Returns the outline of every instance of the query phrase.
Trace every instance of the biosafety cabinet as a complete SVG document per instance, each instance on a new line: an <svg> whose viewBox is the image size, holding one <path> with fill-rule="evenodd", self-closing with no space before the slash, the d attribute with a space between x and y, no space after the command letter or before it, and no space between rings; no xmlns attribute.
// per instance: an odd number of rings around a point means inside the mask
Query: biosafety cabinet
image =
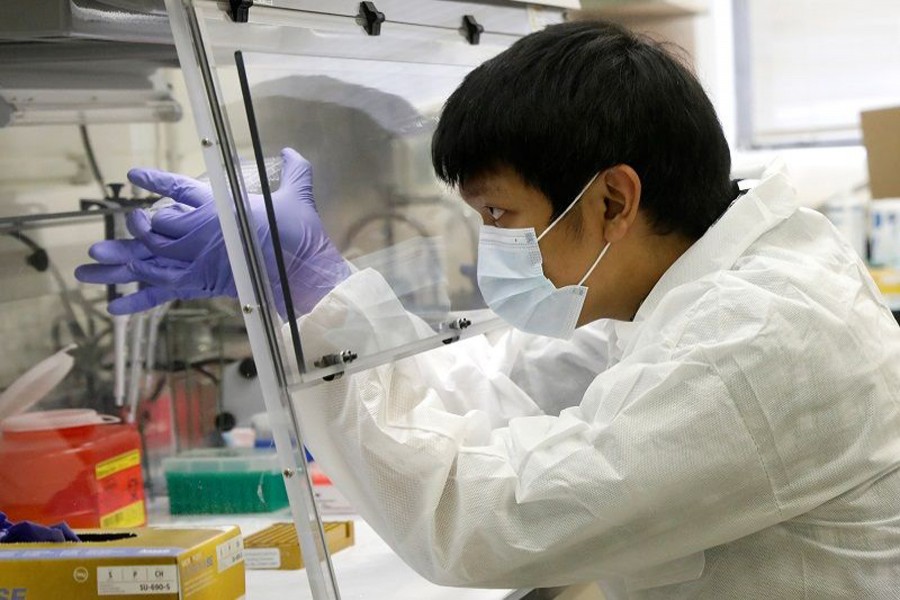
<svg viewBox="0 0 900 600"><path fill-rule="evenodd" d="M431 174L429 144L442 103L470 70L532 30L562 18L561 11L512 3L494 4L450 2L274 2L270 5L233 3L225 10L217 3L170 1L166 5L213 189L275 439L306 564L309 584L315 597L336 597L342 585L340 569L333 570L326 552L321 523L302 453L303 431L294 414L293 402L303 402L304 388L446 344L495 326L497 322L482 308L473 283L477 221ZM324 335L332 342L326 354L301 334L290 309L282 323L275 304L291 305L289 298L276 298L247 203L248 172L261 182L276 170L268 163L286 146L295 148L313 164L317 205L330 237L357 268L371 267L381 272L407 310L420 316L432 328L429 335L372 340L353 320L337 324ZM398 582L388 577L381 592L371 588L368 597L397 596ZM281 272L280 290L291 289ZM452 590L449 597L459 598L467 592Z"/></svg>
<svg viewBox="0 0 900 600"><path fill-rule="evenodd" d="M493 330L500 323L483 305L474 280L479 217L436 179L431 168L430 143L444 101L470 70L528 33L563 20L566 8L577 8L577 0L518 1L408 0L351 1L347 0L164 0L70 0L44 3L42 17L12 19L3 38L31 41L28 48L17 47L18 64L27 66L30 56L48 56L100 40L115 41L123 59L119 71L132 85L118 87L114 72L96 78L93 93L80 86L36 95L61 101L40 103L7 85L1 92L4 121L24 124L36 111L62 109L81 120L176 119L182 110L195 121L195 148L200 149L212 189L239 298L237 306L252 353L255 388L246 395L260 397L277 450L267 468L276 475L288 510L251 519L251 530L267 520L292 520L306 565L302 571L248 571L249 597L502 599L521 597L525 591L449 589L430 584L402 563L363 523L358 521L355 546L331 557L327 549L331 527L324 524L304 444L304 430L293 409L307 391L325 383ZM412 335L399 333L372 339L356 320L337 321L323 335L305 336L289 306L285 256L267 261L257 233L261 212L251 210L251 201L267 207L265 218L275 235L283 225L270 205L280 186L281 149L294 148L312 164L316 205L329 237L355 269L377 269L405 310L417 315L426 326ZM186 310L169 327L168 344L203 352L222 344ZM176 105L168 89L154 80L153 65L174 64L173 43L187 91L189 108ZM159 312L133 317L121 349L146 345ZM119 387L150 367L149 353L130 352ZM235 479L223 495L243 485L251 498L265 493L261 480ZM186 521L229 524L246 517L217 514ZM26 91L31 84L23 67L12 85ZM169 461L170 471L182 474L194 467ZM149 522L173 520L149 510ZM169 478L169 494L188 494L183 488L175 488ZM123 104L104 106L103 101L120 98Z"/></svg>

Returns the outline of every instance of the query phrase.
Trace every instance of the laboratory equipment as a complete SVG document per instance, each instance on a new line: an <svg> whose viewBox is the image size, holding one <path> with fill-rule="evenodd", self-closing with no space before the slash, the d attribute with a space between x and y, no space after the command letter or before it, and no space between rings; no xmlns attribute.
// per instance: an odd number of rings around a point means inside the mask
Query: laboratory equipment
<svg viewBox="0 0 900 600"><path fill-rule="evenodd" d="M147 369L150 385L144 384L138 404L135 421L142 434L145 456L145 474L151 496L157 497L165 494L168 487L161 461L180 452L198 448L216 447L224 445L220 417L223 413L221 380L224 370L229 361L225 354L226 337L223 332L229 323L228 315L212 306L195 305L167 308L164 315L158 317L159 325L151 329L157 342L147 352L146 360L154 366Z"/></svg>
<svg viewBox="0 0 900 600"><path fill-rule="evenodd" d="M429 350L499 326L484 308L470 275L477 244L477 220L430 172L428 145L442 103L470 69L542 25L561 20L562 12L514 3L428 2L333 3L327 8L314 2L237 8L226 15L214 2L171 0L167 6L228 253L259 377L314 598L338 597L307 466L300 451L304 442L289 392ZM270 264L256 234L258 215L246 201L247 184L241 177L241 161L253 156L265 181L265 160L287 147L294 148L313 165L316 206L327 234L350 262L381 252L379 266L366 266L381 275L411 313L421 316L426 326L419 331L397 330L376 338L360 322L338 322L322 336L299 330L289 310L283 332L276 307L293 303L278 297L288 288L283 264ZM431 279L418 288L408 275L430 269ZM401 242L438 238L418 245L424 252L406 251ZM281 227L281 217L269 205L265 218ZM271 286L273 265L281 285ZM262 195L268 205L271 192L263 186ZM393 591L371 590L373 595L391 595Z"/></svg>
<svg viewBox="0 0 900 600"><path fill-rule="evenodd" d="M181 107L157 72L162 65L175 66L176 60L171 45L171 34L161 3L134 2L127 7L101 0L47 0L6 14L0 29L0 43L4 59L0 69L4 83L0 96L0 127L21 125L105 123L132 123L144 121L176 122L182 115Z"/></svg>
<svg viewBox="0 0 900 600"><path fill-rule="evenodd" d="M0 476L0 504L11 519L50 523L64 521L73 527L134 527L146 524L146 512L141 465L140 437L134 427L121 423L118 418L99 414L91 409L61 409L26 413L0 421L0 460L4 466Z"/></svg>
<svg viewBox="0 0 900 600"><path fill-rule="evenodd" d="M163 460L162 465L167 482L169 498L169 509L172 514L214 514L270 512L286 507L288 500L277 456L272 449L230 448L226 449L198 449L185 452Z"/></svg>

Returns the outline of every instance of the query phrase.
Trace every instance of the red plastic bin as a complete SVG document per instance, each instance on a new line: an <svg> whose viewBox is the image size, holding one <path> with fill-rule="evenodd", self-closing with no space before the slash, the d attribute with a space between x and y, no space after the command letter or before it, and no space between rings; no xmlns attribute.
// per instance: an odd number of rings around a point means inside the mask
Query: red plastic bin
<svg viewBox="0 0 900 600"><path fill-rule="evenodd" d="M5 419L0 425L0 509L13 521L28 520L47 525L65 521L73 528L125 528L146 525L146 519L139 435L133 426L122 424L117 418L98 414L91 409L66 409L28 413Z"/></svg>

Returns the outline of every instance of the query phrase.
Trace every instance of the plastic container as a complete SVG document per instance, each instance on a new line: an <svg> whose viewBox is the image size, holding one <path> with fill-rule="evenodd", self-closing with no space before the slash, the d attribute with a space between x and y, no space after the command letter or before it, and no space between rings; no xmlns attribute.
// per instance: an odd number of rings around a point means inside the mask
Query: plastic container
<svg viewBox="0 0 900 600"><path fill-rule="evenodd" d="M209 514L270 512L288 506L288 499L277 456L273 450L260 450L249 448L192 450L162 461L168 489L171 514Z"/></svg>
<svg viewBox="0 0 900 600"><path fill-rule="evenodd" d="M67 409L27 413L3 420L0 425L0 510L6 512L12 521L29 520L48 525L64 521L74 528L114 528L143 526L146 521L139 435L133 426L121 424L117 418L98 414L91 409Z"/></svg>
<svg viewBox="0 0 900 600"><path fill-rule="evenodd" d="M875 266L900 267L900 230L898 226L900 219L900 198L873 200L870 206L871 223L870 238L870 250L869 263Z"/></svg>

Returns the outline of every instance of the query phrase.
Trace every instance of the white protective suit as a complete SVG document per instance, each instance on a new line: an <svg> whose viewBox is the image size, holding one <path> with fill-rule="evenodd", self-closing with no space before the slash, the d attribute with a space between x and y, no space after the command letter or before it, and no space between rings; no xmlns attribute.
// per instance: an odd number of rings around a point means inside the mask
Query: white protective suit
<svg viewBox="0 0 900 600"><path fill-rule="evenodd" d="M900 598L900 331L857 255L822 215L797 206L794 192L783 173L768 172L760 184L742 197L661 277L632 322L599 321L578 330L572 341L555 341L510 331L493 344L481 336L297 393L294 400L309 444L319 463L362 515L395 550L422 575L440 584L485 587L545 587L602 579L610 597L647 598L879 599ZM431 332L420 320L404 312L378 273L367 269L349 277L300 322L308 357L353 347L369 351Z"/></svg>

